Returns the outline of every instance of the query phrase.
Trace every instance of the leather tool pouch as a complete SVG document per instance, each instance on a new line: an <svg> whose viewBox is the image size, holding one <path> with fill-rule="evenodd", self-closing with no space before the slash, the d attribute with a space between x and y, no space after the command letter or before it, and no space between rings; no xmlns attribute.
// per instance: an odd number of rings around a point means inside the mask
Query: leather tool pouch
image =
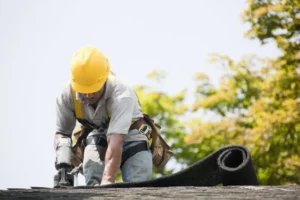
<svg viewBox="0 0 300 200"><path fill-rule="evenodd" d="M144 120L150 125L152 129L149 140L152 141L150 145L150 149L152 153L152 157L153 165L155 168L156 169L160 169L164 167L166 165L170 158L173 154L170 147L161 136L160 131L161 127L152 120L148 115L144 114Z"/></svg>

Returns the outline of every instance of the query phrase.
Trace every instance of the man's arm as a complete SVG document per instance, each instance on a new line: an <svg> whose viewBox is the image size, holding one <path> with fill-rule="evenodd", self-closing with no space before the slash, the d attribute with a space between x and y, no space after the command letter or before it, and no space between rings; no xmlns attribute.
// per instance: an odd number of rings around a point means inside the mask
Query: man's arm
<svg viewBox="0 0 300 200"><path fill-rule="evenodd" d="M121 163L122 153L122 148L123 144L124 136L123 134L115 134L107 137L108 145L108 146L105 157L105 167L102 179L101 185L104 185L114 183Z"/></svg>
<svg viewBox="0 0 300 200"><path fill-rule="evenodd" d="M56 100L56 132L54 138L54 149L56 153L56 160L57 164L59 164L65 162L70 163L72 159L69 159L70 155L71 141L72 132L76 124L76 120L73 109L74 111L73 99L72 99L70 86L68 86L64 88L63 89L57 97Z"/></svg>
<svg viewBox="0 0 300 200"><path fill-rule="evenodd" d="M108 146L106 151L105 160L105 166L103 175L101 185L110 184L115 182L116 176L121 164L123 145L123 141L125 137L128 133L131 123L133 115L133 111L135 103L134 99L127 94L130 90L126 90L123 95L115 94L117 95L108 107L111 113L111 117L110 122L107 133L107 138Z"/></svg>

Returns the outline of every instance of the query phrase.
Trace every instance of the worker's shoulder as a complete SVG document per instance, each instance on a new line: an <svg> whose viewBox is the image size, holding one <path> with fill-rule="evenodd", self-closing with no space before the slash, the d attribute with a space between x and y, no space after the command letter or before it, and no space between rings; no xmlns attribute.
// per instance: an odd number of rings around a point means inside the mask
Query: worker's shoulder
<svg viewBox="0 0 300 200"><path fill-rule="evenodd" d="M110 81L115 89L125 89L130 88L132 87L128 84L121 78L117 76L113 76L115 77L112 79L110 79Z"/></svg>
<svg viewBox="0 0 300 200"><path fill-rule="evenodd" d="M111 95L119 98L122 97L131 97L134 95L133 91L133 87L128 84L125 82L119 77L114 75L112 79L111 77L109 80L110 88Z"/></svg>
<svg viewBox="0 0 300 200"><path fill-rule="evenodd" d="M67 82L63 82L60 87L59 92L60 95L71 95L71 84L68 80Z"/></svg>
<svg viewBox="0 0 300 200"><path fill-rule="evenodd" d="M57 95L57 98L60 99L64 100L65 101L70 101L68 100L72 99L71 85L70 82L64 82L60 87L59 91Z"/></svg>

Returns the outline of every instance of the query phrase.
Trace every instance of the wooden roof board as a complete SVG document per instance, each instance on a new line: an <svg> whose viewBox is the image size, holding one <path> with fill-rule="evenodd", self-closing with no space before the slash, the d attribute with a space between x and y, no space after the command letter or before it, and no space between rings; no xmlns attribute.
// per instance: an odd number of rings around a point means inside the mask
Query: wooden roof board
<svg viewBox="0 0 300 200"><path fill-rule="evenodd" d="M224 186L202 187L165 187L161 188L157 187L137 188L106 188L84 189L31 189L23 190L25 189L15 190L0 190L0 199L5 199L9 200L14 199L41 199L52 200L67 199L65 200L74 199L300 199L300 185L291 185L289 186Z"/></svg>

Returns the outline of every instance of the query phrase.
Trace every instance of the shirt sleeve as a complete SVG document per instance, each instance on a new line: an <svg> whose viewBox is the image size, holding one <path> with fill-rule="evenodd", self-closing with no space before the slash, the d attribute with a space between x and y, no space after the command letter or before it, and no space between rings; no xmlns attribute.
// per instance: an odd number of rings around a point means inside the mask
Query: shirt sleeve
<svg viewBox="0 0 300 200"><path fill-rule="evenodd" d="M108 128L107 135L116 134L128 134L129 129L131 125L133 115L134 103L134 99L130 97L125 97L123 98L114 100L112 104L112 109L110 123Z"/></svg>
<svg viewBox="0 0 300 200"><path fill-rule="evenodd" d="M61 93L56 99L56 132L60 132L65 134L71 136L76 124L76 119L73 109L72 111L72 106L67 104L71 104L72 99L68 101L63 93Z"/></svg>

